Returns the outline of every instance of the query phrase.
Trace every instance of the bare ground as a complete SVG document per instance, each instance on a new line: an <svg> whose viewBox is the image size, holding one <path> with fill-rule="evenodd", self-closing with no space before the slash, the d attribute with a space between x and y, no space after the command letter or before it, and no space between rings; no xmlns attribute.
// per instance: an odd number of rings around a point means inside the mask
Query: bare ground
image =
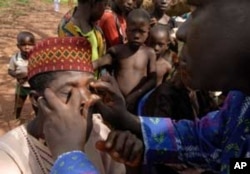
<svg viewBox="0 0 250 174"><path fill-rule="evenodd" d="M7 74L8 65L10 57L18 50L16 46L16 37L19 31L28 31L32 32L35 36L37 40L50 36L56 36L57 25L62 16L69 8L67 5L61 5L60 12L54 12L52 3L47 3L40 0L33 0L28 4L21 4L15 3L8 7L0 7L0 135L7 131L24 122L32 118L33 115L29 100L26 101L21 117L21 121L19 120L15 120L13 115L14 103L15 84L15 80Z"/></svg>

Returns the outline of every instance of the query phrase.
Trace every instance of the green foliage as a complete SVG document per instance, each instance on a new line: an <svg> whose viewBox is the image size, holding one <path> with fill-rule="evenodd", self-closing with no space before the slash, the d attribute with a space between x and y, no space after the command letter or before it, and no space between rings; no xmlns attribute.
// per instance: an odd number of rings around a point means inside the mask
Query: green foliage
<svg viewBox="0 0 250 174"><path fill-rule="evenodd" d="M23 5L27 5L28 4L30 0L0 0L0 8L3 7L8 7L12 6L16 4Z"/></svg>

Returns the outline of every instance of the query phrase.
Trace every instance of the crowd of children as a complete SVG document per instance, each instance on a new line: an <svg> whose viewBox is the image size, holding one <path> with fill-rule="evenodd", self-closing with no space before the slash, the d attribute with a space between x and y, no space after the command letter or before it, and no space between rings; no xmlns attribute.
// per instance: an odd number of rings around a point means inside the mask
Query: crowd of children
<svg viewBox="0 0 250 174"><path fill-rule="evenodd" d="M151 13L141 7L142 0L114 0L110 2L106 0L78 0L77 6L69 10L62 18L58 26L58 38L48 39L41 44L36 45L34 35L29 32L20 32L17 37L17 46L20 51L12 56L10 60L8 73L17 80L16 94L14 110L16 119L20 118L22 108L27 96L31 96L33 108L35 109L36 118L26 126L20 127L13 131L22 132L28 137L29 144L25 143L22 136L19 140L24 142L24 147L29 147L36 156L36 151L30 147L29 143L33 141L33 145L41 156L40 148L48 149L32 139L36 137L39 141L44 138L42 130L44 114L38 108L39 92L44 93L45 89L49 87L67 103L71 94L72 87L84 88L79 95L87 94L89 89L89 83L104 76L113 76L124 99L128 112L137 115L153 115L159 117L170 117L175 120L185 119L198 120L208 112L218 108L209 91L191 89L186 83L188 79L183 71L179 69L180 62L179 57L178 43L172 33L176 30L177 26L174 18L167 15L166 12L170 7L171 0L153 0L154 9ZM125 167L116 163L104 155L88 147L89 158L94 154L100 156L100 159L95 158L91 159L101 173L125 173ZM99 140L107 138L110 129L105 124L100 115L94 116L97 112L102 113L98 107L94 107L93 113L93 130L90 136L90 147L98 140L91 140L93 137ZM37 170L47 173L52 165L50 161L45 162L41 159L36 159L37 163L33 162L31 166L26 168L22 166L20 170L33 173ZM164 173L176 173L178 172L162 164L149 168L147 172L151 174ZM133 170L126 166L127 174L140 173L141 169ZM1 141L17 145L16 140L9 140L5 137ZM5 146L0 144L0 152L10 153ZM9 163L15 164L6 154L2 154ZM82 45L87 50L80 50L79 41ZM46 160L52 160L50 152L49 156ZM78 70L80 74L70 72ZM88 75L94 71L94 77ZM18 161L22 165L30 165L25 163ZM51 50L57 46L59 50ZM15 147L11 151L15 155ZM28 67L28 53L30 58ZM36 93L29 93L34 89ZM5 167L6 171L11 168ZM56 11L60 8L56 6ZM194 168L193 172L197 172Z"/></svg>

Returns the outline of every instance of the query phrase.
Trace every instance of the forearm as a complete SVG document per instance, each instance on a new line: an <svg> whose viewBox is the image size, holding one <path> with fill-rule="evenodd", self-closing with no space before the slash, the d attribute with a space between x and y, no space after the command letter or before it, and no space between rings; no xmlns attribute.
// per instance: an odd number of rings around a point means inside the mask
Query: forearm
<svg viewBox="0 0 250 174"><path fill-rule="evenodd" d="M183 120L179 122L175 122L168 118L151 118L141 117L142 126L144 142L145 146L145 156L144 160L146 164L155 163L164 163L168 164L187 163L193 165L197 165L201 166L205 168L209 166L208 163L215 161L217 162L220 154L212 160L210 151L211 152L219 147L220 138L217 136L216 131L218 130L219 124L212 130L205 129L200 122L194 122L186 120ZM217 138L215 142L214 140L215 136ZM213 122L217 120L211 121ZM204 132L207 131L208 133Z"/></svg>
<svg viewBox="0 0 250 174"><path fill-rule="evenodd" d="M140 139L143 140L142 138L143 138L142 134L141 123L139 117L127 111L125 112L123 112L124 116L120 118L123 119L119 121L121 121L119 127L116 128L119 129L124 130L128 130L130 131L134 134Z"/></svg>

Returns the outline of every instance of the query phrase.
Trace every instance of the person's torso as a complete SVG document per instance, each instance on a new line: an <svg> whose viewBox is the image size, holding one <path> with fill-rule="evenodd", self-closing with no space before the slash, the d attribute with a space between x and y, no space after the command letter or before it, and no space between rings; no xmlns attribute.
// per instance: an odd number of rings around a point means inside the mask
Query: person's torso
<svg viewBox="0 0 250 174"><path fill-rule="evenodd" d="M143 46L142 46L135 52L130 52L128 46L124 45L123 46L119 46L120 48L116 51L119 52L115 55L112 56L114 56L113 60L114 64L114 73L121 90L124 95L128 94L140 81L142 78L147 76L147 73L149 61L149 57L147 49L147 47Z"/></svg>

